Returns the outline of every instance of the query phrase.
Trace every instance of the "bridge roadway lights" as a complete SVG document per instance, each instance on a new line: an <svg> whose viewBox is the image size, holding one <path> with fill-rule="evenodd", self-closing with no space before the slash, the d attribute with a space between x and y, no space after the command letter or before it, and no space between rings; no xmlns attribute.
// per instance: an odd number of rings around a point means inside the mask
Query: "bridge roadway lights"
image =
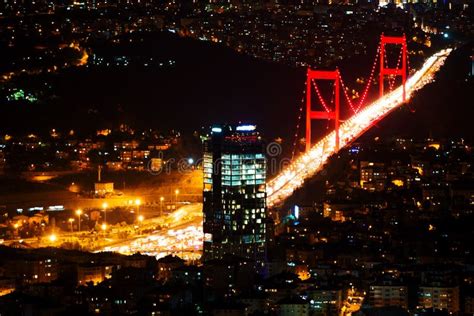
<svg viewBox="0 0 474 316"><path fill-rule="evenodd" d="M381 98L384 94L384 76L402 76L403 102L407 101L406 100L406 90L405 88L407 76L407 46L406 39L405 35L398 37L385 36L382 32L380 44L380 70L379 95ZM389 68L384 66L385 44L390 44L401 45L402 53L402 65L399 69L397 64L396 68Z"/></svg>
<svg viewBox="0 0 474 316"><path fill-rule="evenodd" d="M340 81L339 70L329 71L314 70L307 68L306 97L306 152L311 148L311 124L312 120L335 120L335 144L336 152L338 151L340 142L339 137L340 113ZM380 97L384 96L384 76L402 76L402 93L403 103L406 99L407 61L407 47L405 35L398 37L385 36L382 32L380 44ZM329 80L334 82L335 94L335 109L333 110L326 106L324 100L317 89L316 83L315 86L316 92L326 111L312 111L312 105L311 84L314 80ZM394 68L385 67L384 63L385 49L385 44L390 44L401 45L402 63L401 68L398 68L398 65Z"/></svg>
<svg viewBox="0 0 474 316"><path fill-rule="evenodd" d="M329 71L311 70L309 67L307 71L306 94L306 152L311 148L311 124L312 120L318 119L335 120L335 147L337 152L339 149L339 136L340 114L340 87L339 70ZM326 109L325 111L313 111L312 109L311 86L312 80L327 80L334 81L335 97L335 110Z"/></svg>

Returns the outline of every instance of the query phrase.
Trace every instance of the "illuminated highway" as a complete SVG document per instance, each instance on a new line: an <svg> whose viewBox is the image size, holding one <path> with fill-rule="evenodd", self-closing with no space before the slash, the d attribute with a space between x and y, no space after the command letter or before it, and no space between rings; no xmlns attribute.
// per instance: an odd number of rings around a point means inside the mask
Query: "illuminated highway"
<svg viewBox="0 0 474 316"><path fill-rule="evenodd" d="M138 252L160 258L170 254L178 255L186 260L200 259L203 239L202 220L202 204L197 203L184 206L169 215L165 218L155 218L143 223L139 229L149 229L158 223L163 227L145 235L138 235L132 239L123 240L101 247L96 251L107 251L116 252L127 255L130 255Z"/></svg>
<svg viewBox="0 0 474 316"><path fill-rule="evenodd" d="M175 254L189 260L198 259L201 255L203 233L202 228L202 203L196 203L183 206L167 215L160 217L154 217L129 225L120 226L116 225L108 226L106 230L94 234L89 231L73 232L62 232L58 231L39 238L31 238L16 240L7 240L2 243L8 246L22 245L27 248L60 247L66 243L79 243L84 250L99 252L104 251L110 251L128 255L138 252L155 256L159 258L169 254Z"/></svg>
<svg viewBox="0 0 474 316"><path fill-rule="evenodd" d="M292 194L294 190L302 186L305 180L311 177L323 168L325 164L332 155L336 153L335 142L335 132L333 131L327 135L318 142L308 151L293 161L290 165L267 184L267 205L270 207L277 205L282 202ZM344 147L356 139L372 126L396 108L403 104L402 97L402 88L401 86L380 98L353 116L342 123L340 127L340 148ZM406 97L408 101L413 93L432 81L435 74L444 63L448 55L451 53L452 49L446 49L439 52L428 58L421 68L412 75L406 82Z"/></svg>

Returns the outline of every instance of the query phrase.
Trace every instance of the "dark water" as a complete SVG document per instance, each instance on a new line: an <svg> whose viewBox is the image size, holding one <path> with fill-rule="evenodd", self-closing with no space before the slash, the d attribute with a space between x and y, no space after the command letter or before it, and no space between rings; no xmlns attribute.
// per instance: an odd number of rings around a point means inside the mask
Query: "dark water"
<svg viewBox="0 0 474 316"><path fill-rule="evenodd" d="M258 124L264 133L271 135L288 134L294 127L304 82L304 71L261 61L239 54L227 48L209 43L179 38L164 33L144 36L144 42L132 46L110 49L97 48L96 52L103 54L136 54L153 56L163 60L172 59L176 61L176 66L171 68L145 67L134 67L118 69L104 68L70 70L54 78L55 91L59 98L42 105L24 106L2 111L3 128L40 128L44 127L73 128L89 131L102 127L115 127L124 122L137 127L163 129L175 129L187 132L198 130L203 126L215 123L244 121Z"/></svg>
<svg viewBox="0 0 474 316"><path fill-rule="evenodd" d="M86 68L70 70L46 80L51 80L57 97L44 104L21 106L4 106L0 109L1 131L34 131L52 128L65 129L70 128L89 133L99 128L113 128L123 123L142 128L152 128L164 130L175 129L185 132L191 132L209 124L224 122L243 122L256 123L267 138L281 136L292 143L304 86L305 70L266 62L242 55L222 46L178 37L168 34L143 34L143 42L113 48L96 46L93 52L104 55L143 55L163 60L171 59L176 61L176 66L171 68L150 67L109 68ZM420 92L410 106L393 113L368 134L426 136L431 132L434 136L466 136L471 132L472 108L472 81L466 81L472 45L458 51L449 59L438 80ZM364 60L343 67L342 71L365 75L372 57L363 56ZM327 122L319 122L315 129L319 135L331 127Z"/></svg>

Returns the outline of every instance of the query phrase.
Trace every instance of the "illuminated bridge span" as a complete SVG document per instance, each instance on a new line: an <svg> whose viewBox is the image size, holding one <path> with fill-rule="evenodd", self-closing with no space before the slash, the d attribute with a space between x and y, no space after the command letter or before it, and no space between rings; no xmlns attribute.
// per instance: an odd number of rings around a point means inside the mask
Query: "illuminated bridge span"
<svg viewBox="0 0 474 316"><path fill-rule="evenodd" d="M409 100L414 92L433 80L435 74L445 62L452 49L442 50L427 59L423 66L406 79L406 44L405 37L394 38L382 36L377 55L380 55L380 96L377 100L361 109L360 108L366 96L368 88L373 78L376 62L372 68L371 75L359 103L354 105L348 97L338 70L332 72L308 70L306 101L306 139L307 149L305 153L293 160L290 165L267 184L267 206L271 207L280 204L308 179L320 171L331 156L363 134L367 130L392 111L403 104L405 100ZM326 119L335 121L335 129L312 146L311 141L311 119ZM314 80L315 79L329 80L334 81L335 101L334 110L331 110L324 100ZM387 68L385 55L385 44L400 44L402 47L397 68ZM342 89L354 113L350 118L341 123L339 119L339 84L343 85ZM312 111L311 106L310 86L313 85L319 100L325 111ZM384 95L383 86L383 80L386 75L390 76L389 81L392 91ZM402 76L402 85L393 90L394 76ZM402 59L402 68L398 67Z"/></svg>

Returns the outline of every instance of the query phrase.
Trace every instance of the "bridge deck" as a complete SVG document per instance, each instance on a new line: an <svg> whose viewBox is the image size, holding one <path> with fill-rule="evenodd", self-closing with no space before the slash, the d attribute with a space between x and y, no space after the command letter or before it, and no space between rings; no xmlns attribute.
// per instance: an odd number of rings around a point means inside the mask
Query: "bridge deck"
<svg viewBox="0 0 474 316"><path fill-rule="evenodd" d="M311 149L293 161L290 165L267 184L267 203L268 207L273 207L284 201L288 197L309 178L321 170L329 157L336 153L335 142L335 133L334 131L325 136L320 141L313 145ZM351 143L371 127L376 122L382 119L392 111L403 104L403 90L401 86L390 92L367 106L340 125L340 146L341 148ZM410 77L406 83L406 97L408 101L414 92L433 80L435 74L440 68L453 49L446 49L439 52L428 58L421 68Z"/></svg>

